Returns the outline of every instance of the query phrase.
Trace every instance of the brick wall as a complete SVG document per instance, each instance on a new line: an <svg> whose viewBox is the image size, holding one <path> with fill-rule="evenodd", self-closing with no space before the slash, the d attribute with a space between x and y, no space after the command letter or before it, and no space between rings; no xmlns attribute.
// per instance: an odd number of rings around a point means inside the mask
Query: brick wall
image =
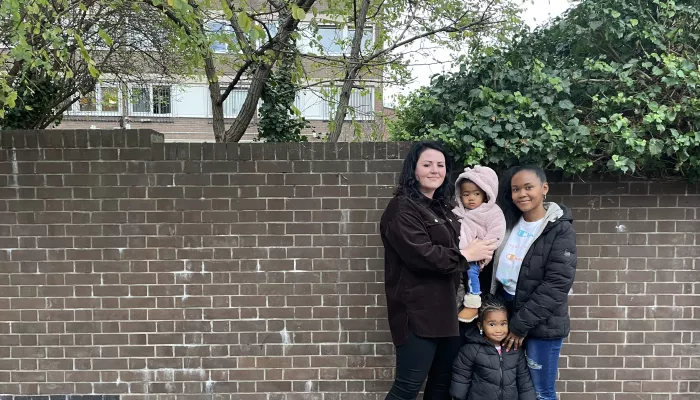
<svg viewBox="0 0 700 400"><path fill-rule="evenodd" d="M393 360L385 316L381 241L376 234L377 222L392 190L406 145L393 143L287 144L163 144L161 135L151 131L47 131L24 133L0 132L0 395L94 394L129 399L204 399L281 400L314 399L337 400L382 399L391 382ZM553 183L550 197L574 207L579 247L579 269L571 303L572 333L563 350L559 386L563 400L698 400L700 389L700 194L699 187L670 182L578 181Z"/></svg>

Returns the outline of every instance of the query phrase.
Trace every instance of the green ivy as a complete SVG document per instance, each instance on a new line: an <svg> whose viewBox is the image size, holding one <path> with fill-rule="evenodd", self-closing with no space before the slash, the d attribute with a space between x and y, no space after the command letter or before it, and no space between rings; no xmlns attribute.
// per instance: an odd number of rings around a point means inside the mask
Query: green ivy
<svg viewBox="0 0 700 400"><path fill-rule="evenodd" d="M308 138L302 133L303 129L309 127L310 123L305 119L294 105L295 98L298 87L294 79L294 73L297 69L296 64L299 60L293 53L286 53L277 69L273 71L266 83L261 96L262 103L259 109L258 136L257 140L268 142L305 142ZM296 48L291 44L289 50Z"/></svg>
<svg viewBox="0 0 700 400"><path fill-rule="evenodd" d="M437 139L444 141L457 160L467 165L485 163L497 166L509 166L517 162L535 162L570 173L609 171L648 177L675 175L695 179L700 178L700 30L700 9L696 1L628 0L583 0L580 4L547 26L532 33L524 30L517 35L513 44L504 48L491 48L461 66L458 72L434 77L430 85L404 99L397 110L398 119L389 126L394 140Z"/></svg>

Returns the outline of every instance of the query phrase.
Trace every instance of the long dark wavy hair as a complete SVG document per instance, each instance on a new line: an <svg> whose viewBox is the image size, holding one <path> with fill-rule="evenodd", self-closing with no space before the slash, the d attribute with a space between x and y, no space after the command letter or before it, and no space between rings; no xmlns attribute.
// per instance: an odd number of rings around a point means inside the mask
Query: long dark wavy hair
<svg viewBox="0 0 700 400"><path fill-rule="evenodd" d="M439 142L431 141L422 141L414 144L408 153L404 161L401 173L398 180L398 184L394 194L397 195L404 195L412 199L417 200L423 197L419 187L419 182L416 180L415 171L420 155L427 149L431 149L439 151L445 156L445 165L446 169L445 180L435 193L432 198L448 202L451 200L454 192L454 184L449 181L452 169L452 160L447 154L443 146Z"/></svg>
<svg viewBox="0 0 700 400"><path fill-rule="evenodd" d="M499 192L497 198L497 203L503 212L506 220L506 226L508 230L511 230L519 221L523 214L521 210L515 205L512 199L512 193L511 186L513 176L519 172L524 171L529 171L534 173L543 184L547 182L547 177L545 172L540 166L532 164L525 164L512 167L505 172L499 180Z"/></svg>

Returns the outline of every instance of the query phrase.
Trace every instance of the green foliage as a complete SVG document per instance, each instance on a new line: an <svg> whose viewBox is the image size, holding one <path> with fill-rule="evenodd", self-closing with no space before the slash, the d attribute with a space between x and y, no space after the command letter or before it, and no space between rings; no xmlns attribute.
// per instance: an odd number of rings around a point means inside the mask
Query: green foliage
<svg viewBox="0 0 700 400"><path fill-rule="evenodd" d="M307 142L307 137L302 134L302 130L310 126L309 122L300 115L300 111L294 107L295 95L299 87L294 81L294 73L297 67L297 55L291 52L284 56L279 66L271 75L266 82L261 97L262 103L259 109L258 139L267 142Z"/></svg>
<svg viewBox="0 0 700 400"><path fill-rule="evenodd" d="M91 93L101 78L116 80L128 76L132 82L153 71L175 71L179 65L180 53L169 47L172 30L154 10L146 8L139 2L126 2L122 0L104 0L99 2L83 0L2 0L0 4L0 43L3 47L0 51L0 128L19 127L27 129L41 129L59 121L64 111L82 94Z"/></svg>
<svg viewBox="0 0 700 400"><path fill-rule="evenodd" d="M693 179L700 178L700 35L700 10L695 0L642 0L635 2L624 0L583 0L579 5L546 27L531 33L523 30L507 48L490 48L463 65L457 73L434 77L430 85L403 100L398 110L398 120L390 126L391 137L396 140L430 138L443 140L457 159L467 165L482 163L506 167L520 161L535 162L573 174L585 171L609 171L644 176L680 175Z"/></svg>
<svg viewBox="0 0 700 400"><path fill-rule="evenodd" d="M18 91L18 99L17 103L22 106L11 107L7 107L4 118L0 119L0 129L37 129L37 122L45 120L50 113L55 105L55 99L64 96L64 87L60 82L56 82L45 76L36 76L36 71L34 71L24 78L32 82L31 86L26 86ZM63 115L58 115L54 121L57 125L61 120Z"/></svg>
<svg viewBox="0 0 700 400"><path fill-rule="evenodd" d="M64 32L67 27L55 23L60 12L70 5L68 1L59 1L56 5L47 0L36 0L25 2L17 0L8 0L0 2L0 41L9 49L0 51L0 62L3 66L0 70L0 118L4 118L7 111L17 106L18 90L16 80L23 72L37 69L45 71L44 75L50 78L61 76L70 71L67 60L72 56L70 52L69 44L76 45L66 40L68 35L79 37L72 24L69 32ZM83 52L79 52L74 56L83 57L83 62L90 63L95 62Z"/></svg>

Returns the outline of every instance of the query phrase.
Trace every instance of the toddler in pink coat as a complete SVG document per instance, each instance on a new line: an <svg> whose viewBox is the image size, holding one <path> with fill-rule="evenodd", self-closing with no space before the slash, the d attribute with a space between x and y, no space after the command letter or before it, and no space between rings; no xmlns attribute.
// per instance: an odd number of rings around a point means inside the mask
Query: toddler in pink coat
<svg viewBox="0 0 700 400"><path fill-rule="evenodd" d="M493 239L497 240L496 246L500 246L505 234L506 226L504 214L496 202L496 197L498 190L498 176L491 168L479 166L472 168L466 168L456 181L456 206L453 211L461 220L459 243L460 249L466 248L467 244L476 239L486 240ZM482 266L490 263L490 258L476 262L472 262L464 277L466 293L463 299L464 308L459 312L458 319L462 322L472 322L476 317L481 304L479 274Z"/></svg>

